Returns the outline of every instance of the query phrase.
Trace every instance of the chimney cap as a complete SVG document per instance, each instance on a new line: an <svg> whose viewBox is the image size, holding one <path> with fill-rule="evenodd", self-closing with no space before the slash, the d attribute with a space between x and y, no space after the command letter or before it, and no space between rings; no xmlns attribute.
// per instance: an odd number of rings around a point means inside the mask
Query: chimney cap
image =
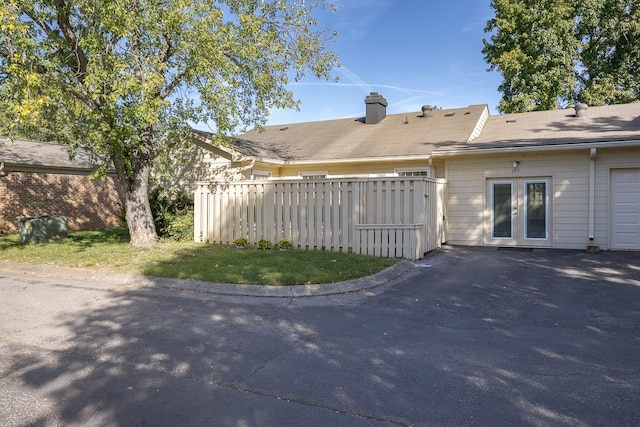
<svg viewBox="0 0 640 427"><path fill-rule="evenodd" d="M377 103L382 105L386 107L387 105L387 100L381 95L377 92L370 92L370 94L366 96L365 100L365 104L372 104Z"/></svg>

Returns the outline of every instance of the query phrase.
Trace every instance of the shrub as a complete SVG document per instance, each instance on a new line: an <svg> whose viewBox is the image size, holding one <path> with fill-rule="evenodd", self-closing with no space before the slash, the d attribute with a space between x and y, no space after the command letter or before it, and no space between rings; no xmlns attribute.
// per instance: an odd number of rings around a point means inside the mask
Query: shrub
<svg viewBox="0 0 640 427"><path fill-rule="evenodd" d="M233 241L233 245L237 247L242 248L247 247L249 243L247 239L245 238L239 238L234 240Z"/></svg>
<svg viewBox="0 0 640 427"><path fill-rule="evenodd" d="M279 249L287 249L292 248L293 245L292 244L289 240L285 239L281 239L276 245Z"/></svg>
<svg viewBox="0 0 640 427"><path fill-rule="evenodd" d="M263 239L259 241L258 244L257 248L262 250L266 250L271 249L273 245L272 242L271 242L267 240Z"/></svg>
<svg viewBox="0 0 640 427"><path fill-rule="evenodd" d="M162 238L166 238L178 241L184 241L193 239L193 222L194 218L193 207L193 198L186 192L174 188L168 189L156 184L149 192L149 200L154 222L158 236Z"/></svg>
<svg viewBox="0 0 640 427"><path fill-rule="evenodd" d="M177 215L170 220L161 237L177 241L189 241L193 240L194 215L193 210L189 210L185 214Z"/></svg>

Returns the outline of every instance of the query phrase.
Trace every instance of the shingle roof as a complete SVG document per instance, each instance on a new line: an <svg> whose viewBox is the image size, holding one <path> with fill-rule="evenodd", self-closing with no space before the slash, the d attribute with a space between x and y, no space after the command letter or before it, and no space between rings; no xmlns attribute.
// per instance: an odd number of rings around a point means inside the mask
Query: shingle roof
<svg viewBox="0 0 640 427"><path fill-rule="evenodd" d="M376 158L386 158L401 156L424 155L474 150L578 144L583 143L640 141L640 102L626 104L589 107L582 117L576 117L575 109L565 109L489 116L486 105L473 105L465 108L434 110L429 117L422 117L422 113L390 114L378 124L365 124L363 119L346 119L312 122L265 127L263 131L252 130L241 135L233 144L233 148L242 154L256 158L286 161L324 161L341 159Z"/></svg>
<svg viewBox="0 0 640 427"><path fill-rule="evenodd" d="M490 116L487 121L480 135L468 144L444 147L440 150L467 150L516 147L545 146L564 144L572 144L640 140L640 102L626 104L589 107L582 116L577 117L574 109L565 109Z"/></svg>
<svg viewBox="0 0 640 427"><path fill-rule="evenodd" d="M468 107L442 110L432 110L426 118L421 112L388 115L378 124L365 124L363 119L343 119L272 126L265 126L262 131L252 130L240 135L232 145L235 150L252 157L285 161L321 161L366 158L386 158L396 156L429 155L437 146L468 142L481 119L489 113L486 105L473 105Z"/></svg>
<svg viewBox="0 0 640 427"><path fill-rule="evenodd" d="M43 142L28 141L16 139L12 140L4 138L0 138L0 161L7 165L34 166L73 169L85 169L89 170L93 169L88 153L78 150L73 161L69 160L68 146Z"/></svg>

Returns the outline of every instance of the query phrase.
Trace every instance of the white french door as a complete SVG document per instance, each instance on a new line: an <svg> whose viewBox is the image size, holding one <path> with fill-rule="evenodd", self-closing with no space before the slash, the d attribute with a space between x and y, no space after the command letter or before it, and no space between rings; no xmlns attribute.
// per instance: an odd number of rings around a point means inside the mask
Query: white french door
<svg viewBox="0 0 640 427"><path fill-rule="evenodd" d="M487 210L488 214L486 232L487 244L510 246L551 246L551 177L543 178L519 178L491 179L487 181Z"/></svg>

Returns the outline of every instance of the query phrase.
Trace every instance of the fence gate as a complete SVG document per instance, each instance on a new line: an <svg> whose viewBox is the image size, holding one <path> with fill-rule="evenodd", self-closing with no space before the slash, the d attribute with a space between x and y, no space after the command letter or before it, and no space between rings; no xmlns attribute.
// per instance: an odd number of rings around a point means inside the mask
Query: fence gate
<svg viewBox="0 0 640 427"><path fill-rule="evenodd" d="M286 238L297 248L349 252L383 257L419 259L427 252L437 248L445 241L444 219L446 180L423 177L390 177L386 178L370 178L299 180L279 180L199 183L194 197L195 209L194 241L232 245L234 239L246 238L252 246L262 239L275 243Z"/></svg>

